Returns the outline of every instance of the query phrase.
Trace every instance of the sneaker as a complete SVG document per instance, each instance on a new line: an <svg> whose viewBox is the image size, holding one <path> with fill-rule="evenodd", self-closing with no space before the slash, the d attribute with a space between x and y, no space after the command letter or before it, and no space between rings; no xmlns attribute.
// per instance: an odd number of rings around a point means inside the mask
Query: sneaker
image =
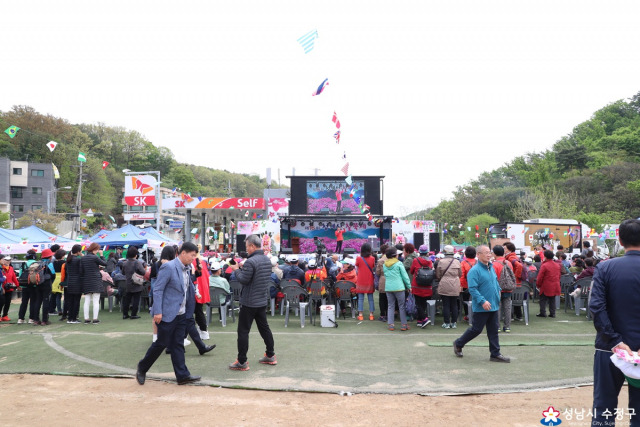
<svg viewBox="0 0 640 427"><path fill-rule="evenodd" d="M357 320L361 321L365 320L364 319L363 315L358 315L357 318Z"/></svg>
<svg viewBox="0 0 640 427"><path fill-rule="evenodd" d="M393 331L395 330L395 328L394 324L389 324L388 326L388 330Z"/></svg>
<svg viewBox="0 0 640 427"><path fill-rule="evenodd" d="M200 331L200 338L203 340L209 340L210 338L208 331Z"/></svg>
<svg viewBox="0 0 640 427"><path fill-rule="evenodd" d="M422 320L423 321L418 322L418 327L423 328L430 324L431 322L429 318L428 317Z"/></svg>
<svg viewBox="0 0 640 427"><path fill-rule="evenodd" d="M74 320L72 320L67 323L75 324L78 324L83 323L76 319Z"/></svg>
<svg viewBox="0 0 640 427"><path fill-rule="evenodd" d="M274 355L270 357L267 356L265 352L264 358L263 356L260 360L259 358L259 363L264 364L272 365L276 365L277 363L276 356Z"/></svg>
<svg viewBox="0 0 640 427"><path fill-rule="evenodd" d="M158 337L157 338L157 334L152 334L152 342L156 342Z"/></svg>
<svg viewBox="0 0 640 427"><path fill-rule="evenodd" d="M469 321L469 317L468 316L464 316L463 320L468 322Z"/></svg>
<svg viewBox="0 0 640 427"><path fill-rule="evenodd" d="M40 322L38 321L33 321L35 322L30 323L35 326L39 326L40 324Z"/></svg>
<svg viewBox="0 0 640 427"><path fill-rule="evenodd" d="M518 321L523 321L523 318L521 317L517 317L513 320Z"/></svg>
<svg viewBox="0 0 640 427"><path fill-rule="evenodd" d="M33 319L29 319L27 323L29 324L33 324L34 322L34 320Z"/></svg>
<svg viewBox="0 0 640 427"><path fill-rule="evenodd" d="M411 328L407 325L409 324L402 324L401 327L401 331L406 331L410 329Z"/></svg>
<svg viewBox="0 0 640 427"><path fill-rule="evenodd" d="M66 321L68 320L67 317L64 316L60 318L59 321Z"/></svg>
<svg viewBox="0 0 640 427"><path fill-rule="evenodd" d="M235 362L229 365L229 369L234 370L243 371L247 371L250 369L247 362L241 364L236 360Z"/></svg>
<svg viewBox="0 0 640 427"><path fill-rule="evenodd" d="M443 329L450 329L450 324L446 323L443 323L442 326Z"/></svg>
<svg viewBox="0 0 640 427"><path fill-rule="evenodd" d="M41 324L39 325L44 326L51 325L51 322L49 321L43 321L39 323Z"/></svg>
<svg viewBox="0 0 640 427"><path fill-rule="evenodd" d="M24 319L18 319L17 324L23 324L25 323Z"/></svg>
<svg viewBox="0 0 640 427"><path fill-rule="evenodd" d="M99 324L100 322L100 320L96 319L95 319L91 322L94 324Z"/></svg>
<svg viewBox="0 0 640 427"><path fill-rule="evenodd" d="M379 321L384 322L386 323L387 321L387 317L385 316L380 316L378 319Z"/></svg>
<svg viewBox="0 0 640 427"><path fill-rule="evenodd" d="M510 328L505 328L507 327L503 328L503 330L505 333L509 333L511 332Z"/></svg>
<svg viewBox="0 0 640 427"><path fill-rule="evenodd" d="M546 318L548 316L545 314L540 313L536 314L536 317Z"/></svg>
<svg viewBox="0 0 640 427"><path fill-rule="evenodd" d="M7 316L3 316L1 319L1 321L11 321L11 319Z"/></svg>
<svg viewBox="0 0 640 427"><path fill-rule="evenodd" d="M91 324L91 320L87 319L85 319L84 324Z"/></svg>
<svg viewBox="0 0 640 427"><path fill-rule="evenodd" d="M370 313L369 318L370 322L371 321L375 320L374 314L372 313Z"/></svg>
<svg viewBox="0 0 640 427"><path fill-rule="evenodd" d="M185 338L183 344L185 347L191 344L191 340L190 342L189 340Z"/></svg>
<svg viewBox="0 0 640 427"><path fill-rule="evenodd" d="M456 329L457 327L457 323L455 322L450 325L451 329Z"/></svg>

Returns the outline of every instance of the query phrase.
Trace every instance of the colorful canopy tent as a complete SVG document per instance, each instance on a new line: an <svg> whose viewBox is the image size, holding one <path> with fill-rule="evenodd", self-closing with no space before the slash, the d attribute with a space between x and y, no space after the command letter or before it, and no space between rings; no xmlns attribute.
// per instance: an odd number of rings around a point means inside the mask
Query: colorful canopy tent
<svg viewBox="0 0 640 427"><path fill-rule="evenodd" d="M109 234L110 230L102 229L99 232L94 235L90 237L85 239L86 241L90 242L97 241L96 239L100 238L103 235Z"/></svg>
<svg viewBox="0 0 640 427"><path fill-rule="evenodd" d="M149 228L141 229L132 225L125 225L123 227L103 234L99 233L88 240L97 243L103 246L124 246L126 245L141 246L147 245L152 248L159 248L169 244L174 244L175 242L165 238L154 229L150 227Z"/></svg>
<svg viewBox="0 0 640 427"><path fill-rule="evenodd" d="M6 229L0 229L0 253L11 254L25 254L29 249L34 249L39 252L50 247L54 244L58 244L64 249L68 251L76 242L72 240L49 233L33 225L28 227L14 230Z"/></svg>

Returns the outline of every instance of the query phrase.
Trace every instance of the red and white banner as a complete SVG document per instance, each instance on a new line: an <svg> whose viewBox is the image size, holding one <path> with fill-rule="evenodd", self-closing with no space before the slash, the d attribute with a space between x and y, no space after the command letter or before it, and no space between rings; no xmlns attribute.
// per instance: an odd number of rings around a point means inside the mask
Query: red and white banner
<svg viewBox="0 0 640 427"><path fill-rule="evenodd" d="M156 219L156 214L154 213L137 213L135 214L124 214L123 216L125 221L140 220L151 220Z"/></svg>
<svg viewBox="0 0 640 427"><path fill-rule="evenodd" d="M157 181L155 177L151 175L129 175L125 177L125 203L129 206L156 206L156 193Z"/></svg>
<svg viewBox="0 0 640 427"><path fill-rule="evenodd" d="M187 209L228 209L255 210L266 210L266 201L262 198L236 198L194 197L177 197L162 199L162 210L173 210L182 208Z"/></svg>

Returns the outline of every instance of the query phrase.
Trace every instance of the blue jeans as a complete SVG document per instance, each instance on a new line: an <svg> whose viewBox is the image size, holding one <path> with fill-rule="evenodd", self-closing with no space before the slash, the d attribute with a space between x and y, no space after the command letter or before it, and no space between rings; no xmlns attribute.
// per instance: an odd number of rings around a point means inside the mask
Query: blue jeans
<svg viewBox="0 0 640 427"><path fill-rule="evenodd" d="M368 298L369 308L370 313L373 313L375 309L373 294L373 293L366 294L367 295ZM364 301L364 296L365 294L360 293L357 294L358 298L358 311L361 312L363 311Z"/></svg>
<svg viewBox="0 0 640 427"><path fill-rule="evenodd" d="M493 357L500 355L500 350L498 334L499 328L499 310L495 311L487 312L473 312L473 324L464 332L462 336L454 341L457 347L462 348L470 341L478 336L482 331L486 325L488 340L489 338L490 354Z"/></svg>
<svg viewBox="0 0 640 427"><path fill-rule="evenodd" d="M387 319L388 325L394 324L395 305L397 300L399 309L400 317L401 324L407 324L407 319L405 307L405 292L401 291L391 292L387 291L386 293L388 301Z"/></svg>

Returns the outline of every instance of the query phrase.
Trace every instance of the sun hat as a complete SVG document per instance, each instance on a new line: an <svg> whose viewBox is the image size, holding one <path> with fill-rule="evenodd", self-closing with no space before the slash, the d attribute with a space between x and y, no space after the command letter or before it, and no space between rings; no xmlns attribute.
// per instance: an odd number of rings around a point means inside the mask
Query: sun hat
<svg viewBox="0 0 640 427"><path fill-rule="evenodd" d="M421 254L428 254L429 252L428 246L426 245L421 245L419 248L418 252Z"/></svg>
<svg viewBox="0 0 640 427"><path fill-rule="evenodd" d="M447 254L453 254L454 252L454 247L451 245L448 245L444 246L444 253Z"/></svg>
<svg viewBox="0 0 640 427"><path fill-rule="evenodd" d="M42 251L41 257L42 259L47 258L49 258L53 256L53 252L48 248Z"/></svg>

